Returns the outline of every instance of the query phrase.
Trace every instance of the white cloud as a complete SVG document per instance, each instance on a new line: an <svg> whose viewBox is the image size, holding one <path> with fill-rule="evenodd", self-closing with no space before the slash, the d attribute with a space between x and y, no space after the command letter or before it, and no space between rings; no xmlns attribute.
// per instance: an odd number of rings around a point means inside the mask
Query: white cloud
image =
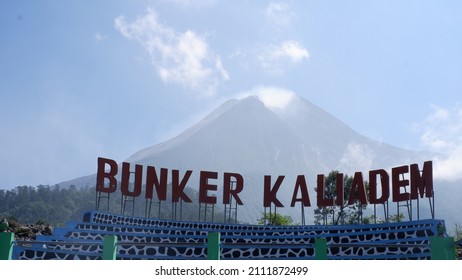
<svg viewBox="0 0 462 280"><path fill-rule="evenodd" d="M99 33L95 33L97 34L94 34L94 39L97 41L102 41L106 40L107 36L104 35Z"/></svg>
<svg viewBox="0 0 462 280"><path fill-rule="evenodd" d="M290 5L286 2L272 2L267 6L266 13L267 18L272 22L280 26L289 26L291 23L295 15Z"/></svg>
<svg viewBox="0 0 462 280"><path fill-rule="evenodd" d="M211 95L215 94L217 87L224 81L229 79L229 75L223 66L220 56L216 55L211 51L205 38L190 30L181 33L161 23L158 16L154 10L148 9L146 14L138 17L135 21L128 23L124 16L120 16L115 19L115 27L124 37L139 42L147 52L160 77L164 82L178 84L187 89L199 92L203 95Z"/></svg>
<svg viewBox="0 0 462 280"><path fill-rule="evenodd" d="M282 58L286 57L294 63L298 63L304 59L308 59L309 57L309 53L307 49L306 49L297 42L295 41L284 41L279 49L275 49L272 55L276 58Z"/></svg>
<svg viewBox="0 0 462 280"><path fill-rule="evenodd" d="M449 154L462 145L462 107L458 105L448 109L443 108L432 105L433 112L425 119L422 129L423 133L421 137L422 143L433 151L440 153Z"/></svg>
<svg viewBox="0 0 462 280"><path fill-rule="evenodd" d="M433 112L418 127L422 133L421 140L425 148L440 154L433 159L434 163L434 177L440 179L452 181L462 178L462 106L459 104L449 108L444 108L432 105Z"/></svg>
<svg viewBox="0 0 462 280"><path fill-rule="evenodd" d="M344 170L347 172L353 173L359 170L368 171L371 167L374 160L375 156L374 152L366 145L362 145L357 143L349 143L345 150L339 164L339 170Z"/></svg>
<svg viewBox="0 0 462 280"><path fill-rule="evenodd" d="M305 60L309 59L310 55L307 49L300 44L299 42L291 40L286 41L278 45L266 45L262 46L259 52L258 59L262 67L270 72L276 73L280 73L285 71L289 67L300 63Z"/></svg>
<svg viewBox="0 0 462 280"><path fill-rule="evenodd" d="M220 72L221 76L224 80L229 80L230 78L229 74L223 66L223 64L220 56L217 56L216 61L216 69Z"/></svg>
<svg viewBox="0 0 462 280"><path fill-rule="evenodd" d="M295 93L287 89L282 88L278 87L268 86L257 86L250 90L238 94L237 97L239 99L245 98L249 96L254 96L258 97L261 102L268 108L274 111L278 111L286 109L290 104L297 96Z"/></svg>

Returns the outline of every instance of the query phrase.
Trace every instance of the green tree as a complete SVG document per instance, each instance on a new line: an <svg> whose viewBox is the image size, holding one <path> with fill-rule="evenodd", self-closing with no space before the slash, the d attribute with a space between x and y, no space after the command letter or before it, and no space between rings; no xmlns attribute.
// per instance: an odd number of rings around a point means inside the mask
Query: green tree
<svg viewBox="0 0 462 280"><path fill-rule="evenodd" d="M402 213L401 212L398 216L398 214L390 215L389 218L389 222L400 222L404 220L405 218L404 214Z"/></svg>
<svg viewBox="0 0 462 280"><path fill-rule="evenodd" d="M455 240L461 240L462 238L462 226L458 225L460 224L455 224L454 235Z"/></svg>
<svg viewBox="0 0 462 280"><path fill-rule="evenodd" d="M258 224L262 224L281 226L293 225L293 220L290 216L284 215L277 213L262 213L262 218L258 219Z"/></svg>
<svg viewBox="0 0 462 280"><path fill-rule="evenodd" d="M315 220L315 224L350 224L368 222L368 220L363 220L362 214L367 205L360 202L358 198L358 194L357 189L353 197L355 197L352 204L348 204L354 179L352 176L344 175L343 196L343 205L338 205L314 208ZM331 199L337 202L337 176L340 171L331 171L325 179L325 188L324 197L327 199ZM368 195L369 189L368 182L365 182L366 196ZM317 191L317 186L314 190Z"/></svg>
<svg viewBox="0 0 462 280"><path fill-rule="evenodd" d="M51 186L45 185L40 185L36 187L26 186L20 186L14 189L8 190L0 190L0 220L4 217L16 217L18 222L30 224L38 222L55 226L59 226L69 221L82 219L82 213L95 209L95 186L79 187L71 186L67 188L63 188L58 185ZM201 216L199 216L199 204L197 201L192 203L179 203L175 204L167 202L171 199L172 195L169 186L168 199L161 204L154 204L150 216L168 219L173 219L194 221L205 220L204 210L201 210ZM121 213L121 201L122 203L121 191L110 196L110 203L106 204L107 200L103 200L100 209L102 211L108 211L114 213ZM133 216L144 216L145 214L147 203L145 199L140 197L136 199ZM212 221L212 215L215 222L224 222L224 213L219 209L207 209L207 221ZM191 197L198 197L197 191L187 187L184 192ZM132 203L127 203L125 214L132 215Z"/></svg>
<svg viewBox="0 0 462 280"><path fill-rule="evenodd" d="M20 186L11 190L0 190L0 217L16 217L19 222L24 223L35 223L39 221L46 224L59 225L71 220L80 220L83 211L88 211L94 209L94 188L59 188L59 186L45 186L41 185L36 187L26 186Z"/></svg>

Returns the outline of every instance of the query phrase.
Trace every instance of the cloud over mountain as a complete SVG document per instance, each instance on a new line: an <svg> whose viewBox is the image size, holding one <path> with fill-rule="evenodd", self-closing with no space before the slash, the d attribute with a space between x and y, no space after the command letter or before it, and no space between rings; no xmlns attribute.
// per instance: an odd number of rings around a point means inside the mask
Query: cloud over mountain
<svg viewBox="0 0 462 280"><path fill-rule="evenodd" d="M304 61L309 59L310 55L307 49L300 43L296 41L292 40L287 40L281 42L277 44L262 44L258 53L257 58L262 68L271 73L279 74L282 73L287 69Z"/></svg>
<svg viewBox="0 0 462 280"><path fill-rule="evenodd" d="M449 108L432 105L433 111L423 122L418 128L422 133L421 140L424 147L436 153L434 158L435 162L435 177L439 179L453 182L462 179L462 165L459 163L462 162L462 108L459 103Z"/></svg>
<svg viewBox="0 0 462 280"><path fill-rule="evenodd" d="M120 16L115 19L115 27L125 38L138 42L146 51L159 76L164 82L177 84L185 88L199 93L205 95L214 95L219 84L224 81L229 80L230 76L224 67L220 56L213 53L210 48L205 37L197 34L191 30L187 30L183 32L179 32L161 22L157 13L152 9L148 9L145 15L140 16L135 20L131 22L127 21L124 16Z"/></svg>

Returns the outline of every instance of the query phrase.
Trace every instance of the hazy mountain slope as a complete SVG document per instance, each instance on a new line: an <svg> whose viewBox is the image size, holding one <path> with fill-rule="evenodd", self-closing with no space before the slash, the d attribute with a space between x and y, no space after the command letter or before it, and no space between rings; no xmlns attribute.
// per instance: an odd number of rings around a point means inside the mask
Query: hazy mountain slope
<svg viewBox="0 0 462 280"><path fill-rule="evenodd" d="M226 103L202 121L171 140L140 151L131 156L127 161L158 166L183 169L227 171L241 172L246 171L269 171L278 168L296 168L302 164L298 157L302 143L301 139L292 128L287 126L278 116L269 110L256 97L250 97L238 102L232 101Z"/></svg>
<svg viewBox="0 0 462 280"><path fill-rule="evenodd" d="M278 175L286 175L285 179L278 194L278 198L287 206L279 212L292 215L297 222L300 212L300 207L292 208L288 207L293 191L296 175L306 175L312 205L315 206L316 196L313 190L316 184L316 174L322 173L326 174L334 169L350 174L356 171L368 172L372 168L388 168L400 165L419 163L429 159L424 154L401 149L375 141L361 135L333 116L302 98L294 95L286 105L279 107L266 106L259 98L252 96L239 100L231 100L225 103L199 122L176 137L162 143L140 150L125 161L154 166L158 168L178 169L183 172L193 169L193 175L188 183L189 187L197 189L199 184L198 175L201 170L224 172L235 172L243 175L245 182L244 190L241 195L246 205L239 207L239 219L253 223L262 215L263 181L264 175L273 175L273 183ZM78 185L95 184L95 176L89 176L62 183L66 185L73 184ZM219 190L216 194L220 200L222 187L221 174L216 182ZM305 211L310 215L313 213L312 208Z"/></svg>

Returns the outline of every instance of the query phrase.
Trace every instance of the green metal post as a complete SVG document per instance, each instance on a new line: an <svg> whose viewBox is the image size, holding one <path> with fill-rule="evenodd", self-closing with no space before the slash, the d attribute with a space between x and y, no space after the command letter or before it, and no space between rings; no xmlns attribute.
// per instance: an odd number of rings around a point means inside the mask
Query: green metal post
<svg viewBox="0 0 462 280"><path fill-rule="evenodd" d="M316 238L315 241L315 259L318 260L327 260L327 240L324 238Z"/></svg>
<svg viewBox="0 0 462 280"><path fill-rule="evenodd" d="M210 260L220 260L220 233L218 232L209 232L208 235L208 240L207 259Z"/></svg>
<svg viewBox="0 0 462 280"><path fill-rule="evenodd" d="M103 250L103 254L102 259L105 260L114 260L116 259L117 247L117 236L113 235L108 235L104 237Z"/></svg>
<svg viewBox="0 0 462 280"><path fill-rule="evenodd" d="M455 251L454 240L452 237L445 237L434 236L430 237L430 251L431 259L434 260L454 260L456 259L455 255Z"/></svg>
<svg viewBox="0 0 462 280"><path fill-rule="evenodd" d="M13 245L14 237L14 233L6 232L1 232L0 235L0 260L11 260L12 258Z"/></svg>

